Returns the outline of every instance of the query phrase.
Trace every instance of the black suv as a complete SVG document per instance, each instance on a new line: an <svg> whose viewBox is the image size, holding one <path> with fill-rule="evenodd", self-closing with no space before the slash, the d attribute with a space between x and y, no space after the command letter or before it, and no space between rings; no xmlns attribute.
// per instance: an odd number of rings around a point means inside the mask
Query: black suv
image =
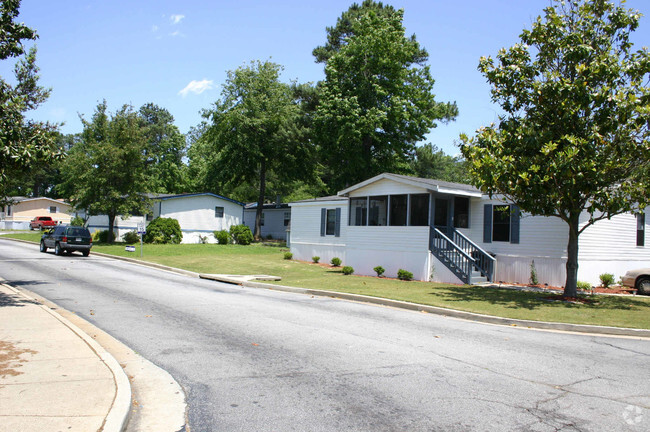
<svg viewBox="0 0 650 432"><path fill-rule="evenodd" d="M59 225L45 233L42 237L40 243L40 252L46 252L48 248L54 248L55 255L61 255L64 253L69 253L75 251L80 251L85 256L89 255L92 244L92 238L88 229L84 227Z"/></svg>

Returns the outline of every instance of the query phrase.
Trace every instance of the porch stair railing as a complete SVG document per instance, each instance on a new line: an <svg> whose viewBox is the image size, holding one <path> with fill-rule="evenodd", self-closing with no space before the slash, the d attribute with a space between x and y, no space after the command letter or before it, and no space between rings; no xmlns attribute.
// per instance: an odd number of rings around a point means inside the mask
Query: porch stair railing
<svg viewBox="0 0 650 432"><path fill-rule="evenodd" d="M455 230L451 231L453 240L448 237L437 228L431 228L430 248L431 252L451 271L461 280L465 283L471 284L489 281L493 281L494 263L496 259L483 250L468 238L461 233Z"/></svg>

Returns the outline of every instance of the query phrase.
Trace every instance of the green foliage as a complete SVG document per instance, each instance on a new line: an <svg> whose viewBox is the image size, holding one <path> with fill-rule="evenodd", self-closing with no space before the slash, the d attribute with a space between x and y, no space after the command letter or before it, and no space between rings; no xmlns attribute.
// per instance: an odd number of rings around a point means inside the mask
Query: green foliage
<svg viewBox="0 0 650 432"><path fill-rule="evenodd" d="M293 258L293 254L290 252L285 252L284 255L284 259L287 260L291 260Z"/></svg>
<svg viewBox="0 0 650 432"><path fill-rule="evenodd" d="M531 285L537 285L539 284L536 267L534 261L534 259L531 263L530 268L530 276L529 281Z"/></svg>
<svg viewBox="0 0 650 432"><path fill-rule="evenodd" d="M231 189L236 185L255 185L259 216L264 203L267 176L272 174L281 181L309 178L313 169L310 140L306 139L307 130L302 120L302 110L290 86L279 81L281 66L269 61L258 61L229 72L223 88L221 99L214 104L212 109L203 112L206 122L205 131L194 145L190 155L192 160L202 159L197 169L198 176L208 181L215 187L224 185ZM258 216L255 228L255 238L260 239L260 225Z"/></svg>
<svg viewBox="0 0 650 432"><path fill-rule="evenodd" d="M342 269L342 273L345 275L350 275L354 273L354 271L353 267L349 266L344 266Z"/></svg>
<svg viewBox="0 0 650 432"><path fill-rule="evenodd" d="M93 241L96 241L102 243L112 243L115 239L115 233L107 230L102 230L100 231L95 231L92 235ZM110 237L109 235L110 232Z"/></svg>
<svg viewBox="0 0 650 432"><path fill-rule="evenodd" d="M498 52L496 59L482 56L478 67L492 86L492 100L500 104L505 113L496 125L481 128L473 139L463 138L462 151L476 185L488 195L501 194L531 214L560 217L569 226L567 273L565 295L575 297L578 263L578 236L594 222L647 205L650 198L650 142L648 138L648 102L650 95L647 79L650 68L650 53L646 50L633 51L629 36L638 27L640 14L604 0L569 0L565 2L554 1L534 23L531 30L523 30L520 43ZM580 215L585 210L590 216L586 224L580 224Z"/></svg>
<svg viewBox="0 0 650 432"><path fill-rule="evenodd" d="M147 231L144 237L143 241L147 243L164 244L177 244L181 243L183 236L178 220L171 218L163 218L159 217L152 220L147 226Z"/></svg>
<svg viewBox="0 0 650 432"><path fill-rule="evenodd" d="M614 284L615 278L613 274L609 273L604 273L599 275L599 278L603 287L607 288L612 285Z"/></svg>
<svg viewBox="0 0 650 432"><path fill-rule="evenodd" d="M336 257L333 257L330 262L332 266L336 267L340 266L342 262L340 258Z"/></svg>
<svg viewBox="0 0 650 432"><path fill-rule="evenodd" d="M312 260L314 263L318 263L320 259L320 257L318 256L314 256L313 255Z"/></svg>
<svg viewBox="0 0 650 432"><path fill-rule="evenodd" d="M253 240L253 236L249 227L243 224L238 225L234 225L230 227L230 234L234 242L234 243L242 245L250 245Z"/></svg>
<svg viewBox="0 0 650 432"><path fill-rule="evenodd" d="M138 114L127 104L114 114L107 113L106 100L97 106L91 121L81 118L84 128L79 140L72 146L62 167L63 179L60 190L76 208L85 210L88 215L104 214L109 218L109 230L113 229L115 218L119 215L127 216L133 212L143 214L149 209L150 201L145 195L149 190L146 174L145 151L146 145Z"/></svg>
<svg viewBox="0 0 650 432"><path fill-rule="evenodd" d="M385 269L381 266L377 266L372 269L377 273L378 278L379 277L382 277L385 271Z"/></svg>
<svg viewBox="0 0 650 432"><path fill-rule="evenodd" d="M221 231L214 231L214 236L217 241L218 244L222 245L226 245L230 243L231 237L228 231L224 230L219 230Z"/></svg>
<svg viewBox="0 0 650 432"><path fill-rule="evenodd" d="M399 269L397 273L397 275L398 279L402 280L409 281L413 279L413 273L403 269Z"/></svg>
<svg viewBox="0 0 650 432"><path fill-rule="evenodd" d="M469 183L470 181L465 161L461 158L447 155L443 151L433 144L428 143L415 149L415 157L410 164L411 169L416 176L420 177L460 183Z"/></svg>
<svg viewBox="0 0 650 432"><path fill-rule="evenodd" d="M79 216L76 216L71 219L70 224L72 226L85 226L85 220Z"/></svg>
<svg viewBox="0 0 650 432"><path fill-rule="evenodd" d="M579 281L577 283L577 289L584 291L590 291L591 289L591 285L589 282Z"/></svg>
<svg viewBox="0 0 650 432"><path fill-rule="evenodd" d="M438 120L452 120L457 114L457 105L436 102L432 91L434 81L427 65L428 53L419 45L414 36L406 37L403 23L403 10L396 10L391 6L369 0L365 0L361 6L354 4L338 19L336 26L327 28L327 44L312 51L317 61L325 64L325 80L319 84L318 105L314 120L317 139L322 150L320 157L326 169L324 177L331 192L383 172L409 172L408 162L417 142L422 140Z"/></svg>
<svg viewBox="0 0 650 432"><path fill-rule="evenodd" d="M140 238L139 234L135 231L127 231L122 237L123 241L128 244L134 244L140 242Z"/></svg>
<svg viewBox="0 0 650 432"><path fill-rule="evenodd" d="M38 122L25 118L25 112L38 108L49 96L51 90L38 86L39 69L36 65L36 48L25 50L28 41L36 40L38 36L34 30L14 20L18 17L20 1L13 0L0 2L0 60L7 60L11 58L18 58L18 62L14 65L14 86L0 76L0 204L6 204L6 198L10 189L17 185L11 179L38 169L62 157L62 153L56 146L56 125Z"/></svg>

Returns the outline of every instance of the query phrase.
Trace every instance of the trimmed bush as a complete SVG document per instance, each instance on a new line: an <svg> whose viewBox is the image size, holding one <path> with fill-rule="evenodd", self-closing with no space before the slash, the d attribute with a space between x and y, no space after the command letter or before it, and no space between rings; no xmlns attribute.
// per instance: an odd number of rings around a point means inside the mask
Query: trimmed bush
<svg viewBox="0 0 650 432"><path fill-rule="evenodd" d="M312 260L314 263L318 263L320 259L320 257L318 256L314 256L313 255Z"/></svg>
<svg viewBox="0 0 650 432"><path fill-rule="evenodd" d="M331 262L330 262L332 266L336 267L340 266L342 262L340 258L336 257L332 258Z"/></svg>
<svg viewBox="0 0 650 432"><path fill-rule="evenodd" d="M230 241L231 237L228 231L224 230L219 230L221 231L214 231L214 236L217 241L218 244L223 245L227 245Z"/></svg>
<svg viewBox="0 0 650 432"><path fill-rule="evenodd" d="M251 231L249 227L243 224L238 225L234 225L230 227L230 234L233 240L236 244L243 245L250 245L253 241L253 236Z"/></svg>
<svg viewBox="0 0 650 432"><path fill-rule="evenodd" d="M109 234L109 230L102 230L100 231L95 231L92 235L93 241L95 242L104 243L108 243ZM115 238L115 234L111 233L112 239L114 242Z"/></svg>
<svg viewBox="0 0 650 432"><path fill-rule="evenodd" d="M577 283L577 288L584 291L588 291L591 290L591 285L589 282L579 281Z"/></svg>
<svg viewBox="0 0 650 432"><path fill-rule="evenodd" d="M614 279L615 281L614 275L610 273L604 273L599 276L602 286L606 288L614 284Z"/></svg>
<svg viewBox="0 0 650 432"><path fill-rule="evenodd" d="M354 273L354 271L353 267L349 266L344 266L342 269L342 273L345 275L350 275Z"/></svg>
<svg viewBox="0 0 650 432"><path fill-rule="evenodd" d="M399 269L397 273L398 279L402 280L409 281L413 279L413 273L403 269Z"/></svg>
<svg viewBox="0 0 650 432"><path fill-rule="evenodd" d="M171 218L164 218L158 217L150 222L147 227L147 231L144 237L144 242L148 243L165 244L177 244L181 243L183 237L179 222L175 219Z"/></svg>
<svg viewBox="0 0 650 432"><path fill-rule="evenodd" d="M376 272L378 277L382 277L385 271L385 269L381 266L377 266L372 269Z"/></svg>
<svg viewBox="0 0 650 432"><path fill-rule="evenodd" d="M291 260L293 256L294 255L290 252L285 252L284 255L284 259L287 260Z"/></svg>
<svg viewBox="0 0 650 432"><path fill-rule="evenodd" d="M139 242L140 241L140 237L136 231L129 231L122 236L123 241L128 244L135 244Z"/></svg>

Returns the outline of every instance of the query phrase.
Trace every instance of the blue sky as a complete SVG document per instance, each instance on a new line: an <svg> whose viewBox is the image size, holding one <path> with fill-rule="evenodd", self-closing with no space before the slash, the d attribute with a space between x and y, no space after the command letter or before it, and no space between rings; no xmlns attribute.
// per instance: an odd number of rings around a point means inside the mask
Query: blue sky
<svg viewBox="0 0 650 432"><path fill-rule="evenodd" d="M51 98L31 115L34 119L65 123L61 130L65 133L81 132L80 113L89 119L100 100L106 99L111 112L128 103L137 108L150 101L169 110L183 134L201 121L200 110L211 106L219 97L227 72L253 60L271 60L284 66L283 81L315 82L324 78L323 65L314 63L312 49L326 41L326 26L333 26L342 12L348 9L352 1L263 0L213 1L117 0L23 0L18 19L39 32L37 65L41 68L41 84L52 88ZM496 55L499 49L516 43L523 28L530 28L533 21L550 2L545 0L396 0L384 2L405 10L404 24L408 35L415 34L420 44L428 50L432 75L436 81L434 91L439 101L457 101L460 113L456 121L433 129L424 142L434 143L449 154L459 153L454 144L461 132L472 134L479 127L495 121L500 109L490 101L489 87L476 68L481 55ZM650 17L644 17L633 37L635 48L650 45ZM650 3L646 0L629 0L626 5L650 16ZM10 75L12 66L5 61L0 67L0 73L5 78Z"/></svg>

